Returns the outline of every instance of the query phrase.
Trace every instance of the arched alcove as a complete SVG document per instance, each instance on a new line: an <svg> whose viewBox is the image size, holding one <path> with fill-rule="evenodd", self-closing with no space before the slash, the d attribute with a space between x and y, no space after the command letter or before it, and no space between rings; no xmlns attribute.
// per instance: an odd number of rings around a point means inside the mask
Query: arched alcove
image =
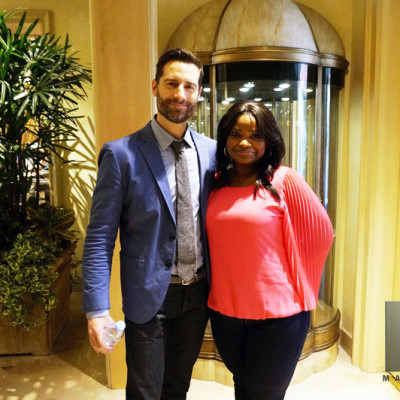
<svg viewBox="0 0 400 400"><path fill-rule="evenodd" d="M311 8L291 0L212 0L197 9L180 24L169 40L167 48L184 47L194 52L204 65L205 77L202 96L195 113L190 122L192 127L203 134L213 137L218 121L234 101L245 99L263 101L274 113L286 142L287 154L283 162L299 171L313 188L326 208L335 227L337 142L339 131L340 97L348 67L342 42L334 27L322 16ZM332 294L334 270L334 249L332 249L325 266L317 309L313 311L312 322L301 359L305 359L313 353L327 350L327 360L323 361L324 367L333 362L336 357L339 335L340 312L332 306ZM208 329L200 357L220 359L211 335Z"/></svg>

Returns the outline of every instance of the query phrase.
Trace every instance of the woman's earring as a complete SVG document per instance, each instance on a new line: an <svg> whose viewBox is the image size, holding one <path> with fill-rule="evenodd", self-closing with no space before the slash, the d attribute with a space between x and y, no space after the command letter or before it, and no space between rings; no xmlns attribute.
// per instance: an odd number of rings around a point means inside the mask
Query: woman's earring
<svg viewBox="0 0 400 400"><path fill-rule="evenodd" d="M226 170L228 171L233 168L233 164L232 159L228 152L226 147L224 147L224 154L226 158L229 158L229 162L226 166Z"/></svg>

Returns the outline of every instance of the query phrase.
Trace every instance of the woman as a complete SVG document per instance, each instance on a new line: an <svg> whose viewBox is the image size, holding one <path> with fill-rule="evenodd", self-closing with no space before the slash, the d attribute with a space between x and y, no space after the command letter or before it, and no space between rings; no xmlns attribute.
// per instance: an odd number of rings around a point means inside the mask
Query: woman
<svg viewBox="0 0 400 400"><path fill-rule="evenodd" d="M303 347L310 321L310 310L316 306L322 269L333 240L332 224L318 198L300 175L292 169L279 165L286 151L283 139L273 115L261 102L241 102L233 105L223 117L218 125L217 168L215 187L209 198L206 222L210 251L212 273L211 288L208 303L210 310L212 330L217 347L224 362L233 375L235 386L235 400L278 400L284 397Z"/></svg>

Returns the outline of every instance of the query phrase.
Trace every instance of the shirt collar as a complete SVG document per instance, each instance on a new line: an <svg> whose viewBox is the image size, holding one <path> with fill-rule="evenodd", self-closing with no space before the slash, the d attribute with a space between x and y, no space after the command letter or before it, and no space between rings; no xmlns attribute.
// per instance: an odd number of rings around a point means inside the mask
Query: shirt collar
<svg viewBox="0 0 400 400"><path fill-rule="evenodd" d="M151 126L158 142L162 150L165 151L169 147L172 142L176 140L176 139L163 128L159 125L156 119L156 116L154 116L151 121ZM190 132L189 124L187 124L186 130L184 134L183 139L190 147L194 147L193 139L192 138Z"/></svg>

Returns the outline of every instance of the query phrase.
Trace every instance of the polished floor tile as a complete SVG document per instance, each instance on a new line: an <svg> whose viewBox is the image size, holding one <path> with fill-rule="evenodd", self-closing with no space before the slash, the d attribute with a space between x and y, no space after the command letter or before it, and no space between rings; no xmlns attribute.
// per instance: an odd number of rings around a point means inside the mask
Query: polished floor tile
<svg viewBox="0 0 400 400"><path fill-rule="evenodd" d="M334 365L327 370L314 374L304 381L289 387L285 400L400 400L400 392L396 390L392 384L383 380L383 373L368 374L363 372L358 368L351 364L351 360L349 355L339 348L339 355Z"/></svg>
<svg viewBox="0 0 400 400"><path fill-rule="evenodd" d="M124 390L111 390L106 387L105 357L92 351L89 345L86 332L86 319L80 312L80 293L74 291L71 301L71 322L68 324L54 347L52 354L45 357L21 356L0 356L0 400L124 400ZM290 386L285 400L400 400L400 393L389 383L383 381L382 374L366 374L351 364L350 357L340 348L338 359L332 367L322 372L314 374L303 382ZM188 400L234 400L233 388L216 383L197 380L193 380L188 396Z"/></svg>

